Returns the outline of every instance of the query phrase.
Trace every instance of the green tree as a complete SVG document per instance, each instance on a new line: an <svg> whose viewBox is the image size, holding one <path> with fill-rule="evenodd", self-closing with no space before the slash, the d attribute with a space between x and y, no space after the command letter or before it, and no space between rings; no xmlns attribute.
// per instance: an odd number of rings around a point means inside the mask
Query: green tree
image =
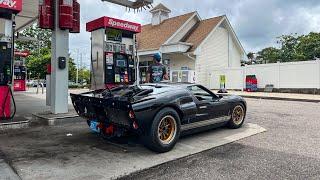
<svg viewBox="0 0 320 180"><path fill-rule="evenodd" d="M301 61L303 61L312 60L316 58L320 58L320 33L310 32L312 33L310 33L306 35L297 36L297 34L291 35L285 35L278 37L278 41L276 42L280 45L279 49L273 47L269 47L264 49L257 53L259 54L258 59L262 59L268 63L273 63L279 60L282 62Z"/></svg>
<svg viewBox="0 0 320 180"><path fill-rule="evenodd" d="M44 48L40 50L40 54L32 54L29 56L28 56L26 60L26 64L28 69L28 73L30 76L30 78L34 78L35 79L39 78L41 79L45 79L47 72L47 64L50 64L51 62L51 50L47 48ZM69 80L71 81L75 81L76 77L76 66L73 59L70 56L69 58L68 64L69 72Z"/></svg>
<svg viewBox="0 0 320 180"><path fill-rule="evenodd" d="M76 65L74 61L75 60L70 57L69 58L68 64L69 72L69 81L75 82L76 80L77 69Z"/></svg>
<svg viewBox="0 0 320 180"><path fill-rule="evenodd" d="M295 35L283 35L279 37L277 42L281 45L281 62L287 62L294 61L298 61L300 57L299 56L296 51L296 49L298 42L299 37L297 37L297 34L293 34Z"/></svg>
<svg viewBox="0 0 320 180"><path fill-rule="evenodd" d="M254 53L253 52L249 52L247 55L248 58L251 62L254 58Z"/></svg>
<svg viewBox="0 0 320 180"><path fill-rule="evenodd" d="M320 33L316 33L312 32L307 35L303 35L298 38L299 42L296 47L296 51L298 55L303 59L301 60L311 60L315 58L320 58Z"/></svg>
<svg viewBox="0 0 320 180"><path fill-rule="evenodd" d="M32 54L26 58L26 63L30 77L31 78L37 78L44 79L46 75L47 69L47 64L49 64L51 60L51 54L50 49L46 48L44 48L40 50L40 54Z"/></svg>
<svg viewBox="0 0 320 180"><path fill-rule="evenodd" d="M84 83L82 82L90 83L90 72L89 70L85 68L81 68L79 71L79 82Z"/></svg>
<svg viewBox="0 0 320 180"><path fill-rule="evenodd" d="M33 24L33 25L24 30L20 32L19 33L19 37L29 37L37 39L39 41L16 41L15 45L16 47L15 48L19 50L28 50L32 53L37 53L38 50L44 48L51 48L51 38L52 32L49 30L41 29L37 27L37 24Z"/></svg>
<svg viewBox="0 0 320 180"><path fill-rule="evenodd" d="M273 47L270 47L266 48L258 52L258 57L256 58L263 62L270 63L274 63L280 60L281 56L281 50L278 49Z"/></svg>

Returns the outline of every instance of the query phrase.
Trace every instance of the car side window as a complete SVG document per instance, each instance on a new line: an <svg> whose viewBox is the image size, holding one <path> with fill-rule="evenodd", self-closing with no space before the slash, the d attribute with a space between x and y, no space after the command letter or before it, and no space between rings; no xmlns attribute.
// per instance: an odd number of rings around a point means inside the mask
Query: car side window
<svg viewBox="0 0 320 180"><path fill-rule="evenodd" d="M180 104L181 105L186 104L193 103L193 99L190 97L183 97L179 100Z"/></svg>
<svg viewBox="0 0 320 180"><path fill-rule="evenodd" d="M193 95L200 101L212 101L212 98L214 98L209 92L202 87L200 86L195 85L191 86L187 87L187 88L191 93Z"/></svg>

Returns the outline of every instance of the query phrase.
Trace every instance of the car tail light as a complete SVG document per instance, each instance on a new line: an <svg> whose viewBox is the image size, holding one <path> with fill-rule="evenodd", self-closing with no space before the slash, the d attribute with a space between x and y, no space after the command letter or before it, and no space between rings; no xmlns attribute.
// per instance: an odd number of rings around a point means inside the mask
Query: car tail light
<svg viewBox="0 0 320 180"><path fill-rule="evenodd" d="M106 128L105 131L106 134L111 135L114 133L114 126L112 124Z"/></svg>
<svg viewBox="0 0 320 180"><path fill-rule="evenodd" d="M133 127L134 129L138 129L139 128L138 124L134 121L133 123Z"/></svg>
<svg viewBox="0 0 320 180"><path fill-rule="evenodd" d="M101 129L99 130L103 129L103 125L104 127L103 123L99 123L96 128L97 128L97 130Z"/></svg>
<svg viewBox="0 0 320 180"><path fill-rule="evenodd" d="M134 119L135 117L135 115L133 111L131 109L129 112L129 118Z"/></svg>

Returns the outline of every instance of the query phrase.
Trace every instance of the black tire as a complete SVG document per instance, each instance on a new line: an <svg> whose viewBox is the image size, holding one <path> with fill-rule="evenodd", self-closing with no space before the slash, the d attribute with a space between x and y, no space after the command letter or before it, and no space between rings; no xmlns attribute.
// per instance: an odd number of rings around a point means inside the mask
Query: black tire
<svg viewBox="0 0 320 180"><path fill-rule="evenodd" d="M87 120L87 124L89 127L90 129L91 124L90 120Z"/></svg>
<svg viewBox="0 0 320 180"><path fill-rule="evenodd" d="M232 129L236 129L240 128L243 124L245 119L246 114L246 110L243 104L236 104L232 109L230 113L231 113L231 117L227 125L227 127L231 128ZM239 114L240 112L241 110L241 114Z"/></svg>
<svg viewBox="0 0 320 180"><path fill-rule="evenodd" d="M147 133L143 136L142 140L144 145L151 150L157 152L162 153L170 151L174 147L180 136L180 130L181 124L179 114L172 108L165 108L161 110L160 110L155 117L150 128ZM159 129L161 129L160 124L164 121L170 121L174 122L174 126L173 125L172 128L174 127L174 132L170 139L163 141L159 135ZM171 133L173 130L170 130Z"/></svg>

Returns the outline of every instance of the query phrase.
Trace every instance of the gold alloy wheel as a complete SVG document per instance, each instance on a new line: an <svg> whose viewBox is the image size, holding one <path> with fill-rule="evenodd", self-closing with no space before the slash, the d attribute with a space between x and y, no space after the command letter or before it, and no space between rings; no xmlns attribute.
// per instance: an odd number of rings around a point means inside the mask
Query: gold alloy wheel
<svg viewBox="0 0 320 180"><path fill-rule="evenodd" d="M169 144L173 141L176 134L177 126L176 122L173 116L169 115L168 115L164 117L160 120L160 122L158 126L158 137L162 144Z"/></svg>
<svg viewBox="0 0 320 180"><path fill-rule="evenodd" d="M243 122L244 118L244 109L241 105L237 105L233 110L232 117L232 121L235 123L233 124L239 125Z"/></svg>

